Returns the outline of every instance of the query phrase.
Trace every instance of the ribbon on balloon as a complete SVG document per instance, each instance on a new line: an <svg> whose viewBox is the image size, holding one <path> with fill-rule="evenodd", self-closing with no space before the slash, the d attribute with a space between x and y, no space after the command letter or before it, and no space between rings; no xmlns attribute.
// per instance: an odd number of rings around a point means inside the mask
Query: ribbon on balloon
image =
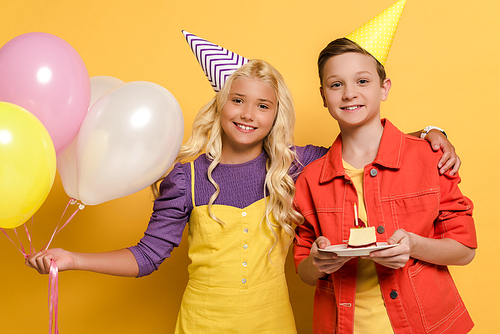
<svg viewBox="0 0 500 334"><path fill-rule="evenodd" d="M58 325L58 269L56 261L51 260L49 276L49 294L48 298L49 318L49 333L59 334ZM19 247L2 227L0 229L7 238L23 255L26 260L32 253L36 253L35 246L34 248L32 237L26 224L23 224L26 236L29 241L29 250L27 253L15 227L13 230L19 243ZM59 227L62 220L70 204L77 204L76 200L71 197L49 241L42 249L47 250L55 236L73 219L77 212L84 209L84 205L79 203L78 207L71 215L61 227Z"/></svg>
<svg viewBox="0 0 500 334"><path fill-rule="evenodd" d="M51 260L49 278L49 300L48 304L49 310L49 333L59 334L58 323L58 268L56 262L53 260Z"/></svg>
<svg viewBox="0 0 500 334"><path fill-rule="evenodd" d="M0 229L7 238L18 250L24 257L26 260L31 254L36 253L31 234L28 228L25 223L23 226L29 243L29 251L26 253L25 248L17 232L16 228L12 229L14 234L16 235L19 246L15 243L5 230L5 229L0 227ZM83 204L79 204L78 207L61 227L59 227L62 220L70 204L77 204L76 200L71 197L57 225L52 234L50 239L42 248L42 250L47 250L54 238L63 228L67 226L77 213L78 211L83 210L85 206ZM32 218L32 224L33 222L33 216Z"/></svg>

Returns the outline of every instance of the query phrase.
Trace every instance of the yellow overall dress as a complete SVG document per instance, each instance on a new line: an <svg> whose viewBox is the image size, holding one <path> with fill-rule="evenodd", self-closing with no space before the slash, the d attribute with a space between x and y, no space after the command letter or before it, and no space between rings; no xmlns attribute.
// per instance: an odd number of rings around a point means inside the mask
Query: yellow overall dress
<svg viewBox="0 0 500 334"><path fill-rule="evenodd" d="M283 250L287 240L286 233L280 228L275 228L275 232L282 237L271 253L271 263L269 253L275 238L265 222L261 223L265 206L265 198L255 202L243 209L222 205L212 205L211 212L226 224L222 225L210 217L207 205L195 206L194 167L191 162L191 184L193 207L189 222L189 257L192 262L189 266L189 280L182 301L175 330L177 334L190 333L224 333L295 334L296 330L284 272L284 264L287 252Z"/></svg>

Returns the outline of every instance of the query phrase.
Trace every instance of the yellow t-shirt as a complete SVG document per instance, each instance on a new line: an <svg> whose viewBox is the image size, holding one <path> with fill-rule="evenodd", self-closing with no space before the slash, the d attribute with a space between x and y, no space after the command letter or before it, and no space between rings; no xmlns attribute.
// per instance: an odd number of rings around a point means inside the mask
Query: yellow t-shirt
<svg viewBox="0 0 500 334"><path fill-rule="evenodd" d="M381 293L375 266L372 260L359 258L355 301L354 334L375 333L380 334L389 333L393 333L393 331ZM352 180L357 192L358 198L358 216L367 226L371 226L368 221L364 200L363 183L363 169L356 169L343 161L344 168L347 174Z"/></svg>

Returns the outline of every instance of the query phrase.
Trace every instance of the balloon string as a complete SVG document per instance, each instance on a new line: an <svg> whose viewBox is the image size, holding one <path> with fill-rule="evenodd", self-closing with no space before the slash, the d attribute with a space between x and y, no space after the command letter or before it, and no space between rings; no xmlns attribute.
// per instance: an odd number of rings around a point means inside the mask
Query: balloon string
<svg viewBox="0 0 500 334"><path fill-rule="evenodd" d="M60 223L68 208L70 204L75 204L77 203L75 199L71 198L70 199L54 231L49 241L42 249L47 250L55 236L56 235L65 227L66 227L68 223L72 220L78 211L83 210L85 206L83 204L79 204L77 209L74 212L63 225L63 226L59 228Z"/></svg>
<svg viewBox="0 0 500 334"><path fill-rule="evenodd" d="M58 269L57 265L55 261L51 259L50 271L49 276L49 301L48 299L49 307L49 334L59 334L58 325ZM55 236L73 219L77 212L84 209L84 205L79 203L78 207L63 225L59 228L60 223L66 212L70 204L77 204L76 200L71 197L48 243L43 248L47 250Z"/></svg>
<svg viewBox="0 0 500 334"><path fill-rule="evenodd" d="M55 261L51 259L49 278L49 296L48 300L49 314L49 334L59 334L58 327L58 269L57 265Z"/></svg>
<svg viewBox="0 0 500 334"><path fill-rule="evenodd" d="M22 253L25 258L29 257L28 256L24 251L24 247L22 251L16 244L9 236L3 228L0 228L9 241L16 247L18 251Z"/></svg>
<svg viewBox="0 0 500 334"><path fill-rule="evenodd" d="M49 333L59 334L58 325L58 268L55 261L51 259L51 262L49 276L49 295L48 299L49 315ZM59 229L59 226L70 204L75 204L78 202L71 197L49 241L42 249L47 250L55 236L72 220L78 211L83 210L85 206L79 203L78 207L63 225ZM16 244L3 228L0 229L11 243L22 253L26 260L32 252L35 253L36 251L33 245L32 239L28 227L24 224L25 231L30 244L29 245L29 250L30 254L27 254L16 230L14 227L14 232L19 242L21 249ZM33 224L33 216L32 218L32 226Z"/></svg>
<svg viewBox="0 0 500 334"><path fill-rule="evenodd" d="M45 248L45 250L47 250L49 244L50 244L54 237L61 221L65 214L70 204L74 203L72 198L70 198L59 220L49 241L42 249ZM47 247L45 247L46 245Z"/></svg>
<svg viewBox="0 0 500 334"><path fill-rule="evenodd" d="M36 251L33 244L30 233L29 232L28 228L25 223L24 226L25 229L26 235L29 241L29 250L30 254L35 253ZM31 218L31 228L33 231L33 215Z"/></svg>
<svg viewBox="0 0 500 334"><path fill-rule="evenodd" d="M21 247L22 253L25 257L25 258L27 257L27 253L25 251L23 244L20 239L16 228L13 229L16 236Z"/></svg>
<svg viewBox="0 0 500 334"><path fill-rule="evenodd" d="M25 259L29 257L31 254L37 252L33 244L31 235L27 226L24 224L25 233L29 241L29 253L26 252L23 244L17 232L16 228L13 229L19 243L20 247L16 244L3 228L0 229L7 238L16 248L20 253L22 253ZM75 211L68 219L64 224L64 225L59 228L60 223L66 212L70 204L75 204L77 203L75 199L71 198L68 203L49 241L42 249L47 250L55 236L73 219L77 212L83 210L85 206L83 204L79 204L78 208ZM33 217L31 217L32 225L31 229L33 229Z"/></svg>
<svg viewBox="0 0 500 334"><path fill-rule="evenodd" d="M58 325L58 268L55 261L51 260L49 276L49 295L48 299L49 315L49 333L59 334ZM47 250L55 236L73 219L77 212L83 210L85 206L79 203L78 207L63 225L59 228L60 223L68 209L69 205L78 203L75 199L71 198L70 199L49 241L42 249ZM24 223L24 227L29 243L29 250L30 254L27 254L16 230L14 227L14 231L21 247L20 249L3 228L0 229L7 238L23 255L26 260L31 254L36 252L28 227ZM33 229L33 216L32 219L32 225L31 229Z"/></svg>

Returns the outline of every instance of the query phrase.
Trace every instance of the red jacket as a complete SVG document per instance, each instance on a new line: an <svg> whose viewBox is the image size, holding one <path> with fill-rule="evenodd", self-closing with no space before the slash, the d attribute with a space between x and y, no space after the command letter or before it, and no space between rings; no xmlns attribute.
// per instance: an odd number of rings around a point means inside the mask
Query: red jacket
<svg viewBox="0 0 500 334"><path fill-rule="evenodd" d="M374 161L364 167L364 194L369 223L377 229L377 242L386 241L399 228L430 238L451 238L471 248L477 248L476 234L472 215L473 203L458 190L459 176L440 175L437 166L441 154L432 151L426 141L403 134L387 120L382 120L384 130L378 154ZM404 268L395 270L375 264L383 298L395 333L466 333L473 327L473 323L455 286L447 267L435 265L411 258ZM311 244L320 236L325 236L334 244L347 243L350 228L354 226L354 205L358 200L355 188L343 169L341 153L342 145L340 134L326 155L307 166L296 182L297 192L294 204L305 218L305 222L297 227L294 254L296 266L309 255ZM315 333L352 333L353 329L356 286L357 260L353 259L336 272L318 281L315 292L313 329Z"/></svg>

